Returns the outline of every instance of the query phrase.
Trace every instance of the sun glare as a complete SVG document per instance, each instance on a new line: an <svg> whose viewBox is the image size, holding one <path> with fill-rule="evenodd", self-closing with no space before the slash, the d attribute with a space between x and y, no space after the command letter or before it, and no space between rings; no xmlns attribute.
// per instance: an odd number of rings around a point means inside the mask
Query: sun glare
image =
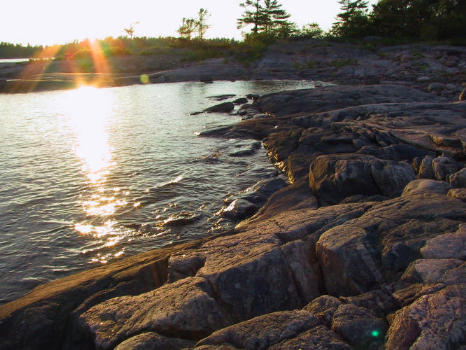
<svg viewBox="0 0 466 350"><path fill-rule="evenodd" d="M67 124L74 136L73 146L75 154L81 163L81 170L88 184L88 189L81 195L81 205L87 219L74 224L74 229L81 235L85 236L89 235L101 240L101 248L108 248L117 244L128 233L122 231L116 226L116 222L111 218L119 208L126 206L129 202L124 198L129 194L107 181L116 163L112 158L112 149L110 145L108 129L112 121L114 99L115 97L111 89L102 89L91 86L82 85L78 88L63 93L59 101ZM105 254L105 258L100 257L95 260L105 264L109 257Z"/></svg>

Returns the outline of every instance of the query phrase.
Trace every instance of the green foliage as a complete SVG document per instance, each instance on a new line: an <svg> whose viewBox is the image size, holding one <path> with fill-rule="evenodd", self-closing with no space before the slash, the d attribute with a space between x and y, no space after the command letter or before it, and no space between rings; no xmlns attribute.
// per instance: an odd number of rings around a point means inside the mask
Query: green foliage
<svg viewBox="0 0 466 350"><path fill-rule="evenodd" d="M464 37L464 28L466 28L466 2L457 0L380 0L374 7L371 17L373 28L379 36L392 36L425 40L439 40Z"/></svg>
<svg viewBox="0 0 466 350"><path fill-rule="evenodd" d="M342 12L337 15L338 21L332 25L331 34L337 37L351 38L364 36L370 34L370 24L368 14L368 2L363 0L339 0Z"/></svg>
<svg viewBox="0 0 466 350"><path fill-rule="evenodd" d="M252 25L251 33L246 34L246 38L251 35L256 36L260 34L264 34L268 37L284 38L291 37L296 30L296 26L287 20L290 16L282 7L278 0L247 0L239 5L245 9L245 10L241 18L237 19L238 29L240 29Z"/></svg>
<svg viewBox="0 0 466 350"><path fill-rule="evenodd" d="M192 18L182 18L182 24L177 31L182 39L191 40L191 37L194 32L197 32L198 36L197 37L201 40L203 40L205 33L210 26L205 22L210 15L208 10L201 8L198 13L198 19Z"/></svg>
<svg viewBox="0 0 466 350"><path fill-rule="evenodd" d="M25 46L18 44L13 44L4 42L0 42L0 58L25 58L34 56L40 52L44 48L41 46L31 46L29 45Z"/></svg>
<svg viewBox="0 0 466 350"><path fill-rule="evenodd" d="M335 39L343 39L360 38L370 35L383 37L383 43L393 42L398 43L408 40L418 40L427 41L448 40L453 44L465 44L464 28L466 28L466 1L462 0L379 0L372 12L368 13L367 1L362 0L339 0L342 11L338 16L338 20L333 26L329 34Z"/></svg>

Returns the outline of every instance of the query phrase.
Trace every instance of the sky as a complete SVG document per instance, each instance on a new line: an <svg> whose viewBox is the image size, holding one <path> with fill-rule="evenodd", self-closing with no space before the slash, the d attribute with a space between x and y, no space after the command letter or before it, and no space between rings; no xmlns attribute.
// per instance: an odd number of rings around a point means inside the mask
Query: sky
<svg viewBox="0 0 466 350"><path fill-rule="evenodd" d="M80 0L76 1L62 0L4 0L1 5L0 22L0 42L6 42L37 45L59 44L86 38L97 38L101 39L110 36L118 37L125 34L124 29L137 22L134 27L136 36L177 36L176 30L180 25L183 17L195 17L200 8L206 8L211 15L207 22L211 27L207 32L206 37L211 38L220 37L241 39L241 30L236 29L236 21L241 15L244 10L239 6L240 0L98 0ZM330 28L339 10L338 0L281 0L284 9L291 14L290 20L301 26L308 23L317 22L325 31ZM377 1L371 0L371 5Z"/></svg>

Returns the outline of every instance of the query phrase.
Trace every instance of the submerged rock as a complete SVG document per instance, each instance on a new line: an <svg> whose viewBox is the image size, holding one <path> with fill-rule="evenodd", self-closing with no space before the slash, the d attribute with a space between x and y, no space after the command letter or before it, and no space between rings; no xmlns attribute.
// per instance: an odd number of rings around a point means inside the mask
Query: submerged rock
<svg viewBox="0 0 466 350"><path fill-rule="evenodd" d="M234 110L234 104L231 102L225 102L220 104L212 106L204 110L204 112L211 113L229 113Z"/></svg>

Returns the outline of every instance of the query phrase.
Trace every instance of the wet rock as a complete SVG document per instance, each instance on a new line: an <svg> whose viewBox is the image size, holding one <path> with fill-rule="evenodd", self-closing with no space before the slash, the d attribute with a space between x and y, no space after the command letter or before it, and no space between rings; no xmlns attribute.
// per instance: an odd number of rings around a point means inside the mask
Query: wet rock
<svg viewBox="0 0 466 350"><path fill-rule="evenodd" d="M252 216L258 209L256 205L245 199L240 198L233 201L226 207L220 210L217 214L223 217L234 220L241 220L248 217Z"/></svg>
<svg viewBox="0 0 466 350"><path fill-rule="evenodd" d="M287 182L280 178L272 178L270 179L262 180L257 183L244 191L245 192L241 194L241 198L245 199L252 203L256 204L259 206L263 205L270 196L277 191L287 186Z"/></svg>
<svg viewBox="0 0 466 350"><path fill-rule="evenodd" d="M244 104L248 102L248 99L246 98L239 98L237 99L236 99L232 102L236 105L239 105Z"/></svg>
<svg viewBox="0 0 466 350"><path fill-rule="evenodd" d="M391 349L404 350L410 349L417 350L451 349L461 345L466 341L466 336L464 330L466 327L466 311L464 307L464 301L466 297L466 285L452 285L431 294L422 296L410 305L405 307L397 312L394 316L389 329L385 348L391 350Z"/></svg>
<svg viewBox="0 0 466 350"><path fill-rule="evenodd" d="M426 243L421 249L421 253L424 258L429 259L466 259L466 225L462 224L456 232L442 234L433 238L429 239Z"/></svg>
<svg viewBox="0 0 466 350"><path fill-rule="evenodd" d="M181 339L164 337L156 333L152 332L148 332L137 335L126 340L115 347L115 350L144 350L157 349L176 350L182 348L186 348L194 346L194 342Z"/></svg>
<svg viewBox="0 0 466 350"><path fill-rule="evenodd" d="M247 99L253 100L257 100L260 96L257 94L248 94L246 95Z"/></svg>
<svg viewBox="0 0 466 350"><path fill-rule="evenodd" d="M231 102L225 102L220 104L212 106L204 110L204 112L211 113L229 113L234 110L234 104Z"/></svg>
<svg viewBox="0 0 466 350"><path fill-rule="evenodd" d="M219 95L209 96L206 98L212 99L216 101L221 101L226 100L232 98L236 96L235 94L222 94L224 95Z"/></svg>
<svg viewBox="0 0 466 350"><path fill-rule="evenodd" d="M403 191L402 196L417 195L417 194L426 195L435 193L440 194L447 194L451 187L447 182L433 180L427 179L419 179L411 181L407 184Z"/></svg>

